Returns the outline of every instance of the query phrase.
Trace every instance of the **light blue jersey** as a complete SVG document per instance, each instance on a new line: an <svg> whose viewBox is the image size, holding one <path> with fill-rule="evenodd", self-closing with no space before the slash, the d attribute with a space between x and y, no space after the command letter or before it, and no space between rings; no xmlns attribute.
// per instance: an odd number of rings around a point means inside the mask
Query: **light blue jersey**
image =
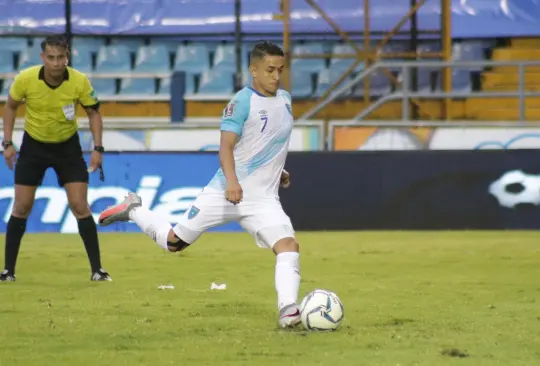
<svg viewBox="0 0 540 366"><path fill-rule="evenodd" d="M289 142L293 126L293 120L290 93L280 89L275 97L265 97L250 87L246 87L235 95L224 110L220 130L234 132L239 138L234 150L234 156L237 176L245 197L278 196L281 173L284 167L288 152ZM205 189L225 192L226 181L221 167Z"/></svg>

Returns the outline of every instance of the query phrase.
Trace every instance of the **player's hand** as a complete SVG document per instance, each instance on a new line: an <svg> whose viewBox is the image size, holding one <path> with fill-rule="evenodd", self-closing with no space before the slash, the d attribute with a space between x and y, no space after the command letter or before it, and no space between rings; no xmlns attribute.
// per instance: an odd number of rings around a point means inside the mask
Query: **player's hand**
<svg viewBox="0 0 540 366"><path fill-rule="evenodd" d="M243 197L243 191L238 181L233 181L231 182L227 182L226 188L225 197L228 201L236 205L237 204L241 202Z"/></svg>
<svg viewBox="0 0 540 366"><path fill-rule="evenodd" d="M103 158L102 153L95 151L93 151L90 158L90 162L88 171L91 173L95 171L100 167L102 166Z"/></svg>
<svg viewBox="0 0 540 366"><path fill-rule="evenodd" d="M280 185L283 188L288 188L290 185L290 174L285 170L283 170L281 174Z"/></svg>
<svg viewBox="0 0 540 366"><path fill-rule="evenodd" d="M13 145L9 145L3 152L3 155L7 165L10 170L13 170L16 160L16 151Z"/></svg>

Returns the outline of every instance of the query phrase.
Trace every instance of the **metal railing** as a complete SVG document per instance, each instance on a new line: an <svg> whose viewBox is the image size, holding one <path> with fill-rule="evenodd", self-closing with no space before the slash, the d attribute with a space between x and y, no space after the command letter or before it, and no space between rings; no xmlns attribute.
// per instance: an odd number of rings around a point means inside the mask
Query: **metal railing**
<svg viewBox="0 0 540 366"><path fill-rule="evenodd" d="M403 85L401 90L386 95L382 97L356 115L352 120L362 120L382 105L390 101L401 100L402 104L402 114L401 118L404 122L409 119L409 101L414 98L423 99L466 98L518 98L519 121L524 121L526 113L525 102L525 97L540 97L540 92L525 91L525 68L531 66L540 66L540 61L453 61L449 62L425 61L395 62L386 62L382 61L372 65L360 73L344 85L338 89L321 103L301 116L298 120L303 121L310 119L335 100L344 95L366 77L370 76L377 70L385 68L402 69ZM411 68L421 68L440 69L448 67L453 68L484 67L497 67L500 66L513 66L517 68L518 76L517 91L501 92L492 91L464 92L453 91L446 93L441 91L425 92L413 92L409 89Z"/></svg>

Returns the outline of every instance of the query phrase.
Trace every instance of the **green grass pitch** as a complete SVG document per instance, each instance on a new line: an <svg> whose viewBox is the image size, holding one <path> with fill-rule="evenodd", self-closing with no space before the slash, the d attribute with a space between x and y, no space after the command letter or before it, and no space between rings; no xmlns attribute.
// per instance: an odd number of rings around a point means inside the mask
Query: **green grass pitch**
<svg viewBox="0 0 540 366"><path fill-rule="evenodd" d="M278 330L274 284L274 256L270 251L257 248L249 234L207 233L192 247L180 254L165 253L143 234L104 234L100 235L104 267L110 271L114 281L110 283L92 283L82 242L77 235L27 234L23 240L16 283L0 283L0 365L78 365L280 365L427 365L539 365L540 358L540 234L533 232L364 232L328 233L297 233L301 248L302 296L314 288L327 288L336 292L344 302L345 318L341 328L333 333L312 333L301 330L289 331ZM226 291L210 291L211 282L228 284ZM159 290L158 285L175 285L175 290Z"/></svg>

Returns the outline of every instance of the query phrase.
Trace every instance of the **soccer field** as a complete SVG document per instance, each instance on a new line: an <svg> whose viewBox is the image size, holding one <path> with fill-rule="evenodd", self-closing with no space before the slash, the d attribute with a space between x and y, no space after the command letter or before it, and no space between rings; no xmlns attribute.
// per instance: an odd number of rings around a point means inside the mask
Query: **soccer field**
<svg viewBox="0 0 540 366"><path fill-rule="evenodd" d="M114 279L112 283L92 283L83 246L78 235L27 234L23 240L16 283L0 283L0 365L298 365L539 365L540 354L540 234L533 232L353 232L347 233L298 233L301 245L302 295L317 287L335 290L344 303L345 318L341 328L334 333L309 333L303 330L289 331L278 330L274 284L274 255L269 251L257 248L248 234L207 233L192 247L180 254L165 253L143 234L102 234L101 239L103 263ZM211 282L227 284L225 291L210 290ZM159 285L175 285L173 290L158 290Z"/></svg>

